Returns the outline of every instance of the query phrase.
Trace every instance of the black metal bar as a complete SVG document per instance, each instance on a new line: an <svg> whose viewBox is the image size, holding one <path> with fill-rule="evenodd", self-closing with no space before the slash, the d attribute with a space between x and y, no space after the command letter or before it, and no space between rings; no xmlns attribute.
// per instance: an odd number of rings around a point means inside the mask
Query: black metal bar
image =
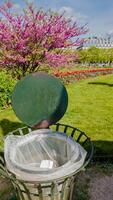
<svg viewBox="0 0 113 200"><path fill-rule="evenodd" d="M60 130L59 129L60 124L58 122L56 125L56 131Z"/></svg>
<svg viewBox="0 0 113 200"><path fill-rule="evenodd" d="M71 137L73 137L75 133L75 131L78 129L74 128L73 129L71 133Z"/></svg>
<svg viewBox="0 0 113 200"><path fill-rule="evenodd" d="M68 128L67 124L64 128L64 132L65 134Z"/></svg>

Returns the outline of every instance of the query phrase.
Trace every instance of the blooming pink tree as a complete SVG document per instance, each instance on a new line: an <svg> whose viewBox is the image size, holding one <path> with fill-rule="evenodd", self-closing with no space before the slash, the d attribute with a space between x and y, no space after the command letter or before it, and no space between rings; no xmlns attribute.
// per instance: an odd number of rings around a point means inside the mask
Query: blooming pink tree
<svg viewBox="0 0 113 200"><path fill-rule="evenodd" d="M53 67L61 66L67 64L75 59L75 55L71 54L66 54L67 47L79 46L83 41L83 39L79 39L80 35L85 33L88 31L83 27L79 27L76 22L73 24L71 20L67 19L62 15L56 13L50 12L46 12L43 10L35 10L32 4L27 5L27 9L23 11L23 14L14 15L12 11L13 4L9 1L0 7L0 12L3 16L0 20L0 66L3 67L11 68L15 72L22 72L22 76L29 72L37 71L39 67L45 64Z"/></svg>

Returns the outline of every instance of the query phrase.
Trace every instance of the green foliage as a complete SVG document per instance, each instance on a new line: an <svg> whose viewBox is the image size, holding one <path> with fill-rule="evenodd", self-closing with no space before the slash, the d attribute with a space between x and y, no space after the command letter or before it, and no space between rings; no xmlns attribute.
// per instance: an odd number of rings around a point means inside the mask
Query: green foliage
<svg viewBox="0 0 113 200"><path fill-rule="evenodd" d="M5 108L10 105L10 97L13 89L16 82L16 79L12 78L11 74L7 72L4 70L2 71L0 71L0 109Z"/></svg>
<svg viewBox="0 0 113 200"><path fill-rule="evenodd" d="M82 50L80 50L78 51L79 57L79 61L83 63L85 63L85 62L90 64L91 63L112 63L113 61L113 48L107 49L102 49L94 47L90 47L90 48Z"/></svg>

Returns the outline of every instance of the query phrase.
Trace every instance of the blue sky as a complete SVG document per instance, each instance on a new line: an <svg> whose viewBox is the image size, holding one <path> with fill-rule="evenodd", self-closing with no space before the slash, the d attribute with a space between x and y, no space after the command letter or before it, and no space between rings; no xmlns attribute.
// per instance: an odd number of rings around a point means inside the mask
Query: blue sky
<svg viewBox="0 0 113 200"><path fill-rule="evenodd" d="M37 5L39 7L44 7L42 8L47 9L51 8L52 10L56 10L62 12L65 10L66 12L66 16L70 16L75 20L77 19L78 22L82 24L88 23L88 25L89 31L88 36L106 36L104 35L113 33L113 0L28 0L30 1L34 1ZM24 0L13 0L17 5L16 4L16 9L19 10L25 5ZM0 5L3 1L5 0L0 0Z"/></svg>

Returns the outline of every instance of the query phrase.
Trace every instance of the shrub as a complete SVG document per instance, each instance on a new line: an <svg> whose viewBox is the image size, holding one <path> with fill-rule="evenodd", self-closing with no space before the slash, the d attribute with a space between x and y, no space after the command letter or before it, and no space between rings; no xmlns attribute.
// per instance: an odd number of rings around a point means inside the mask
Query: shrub
<svg viewBox="0 0 113 200"><path fill-rule="evenodd" d="M16 79L12 78L11 74L7 73L7 71L3 70L4 71L0 71L0 109L1 109L5 108L9 106L11 101L10 102L11 96L11 94L13 89L16 82Z"/></svg>
<svg viewBox="0 0 113 200"><path fill-rule="evenodd" d="M54 67L62 66L71 62L76 59L75 53L70 54L66 54L68 47L78 46L83 43L84 40L79 36L87 32L87 28L84 26L79 26L75 20L75 23L70 19L65 18L63 14L59 14L55 12L50 11L38 10L34 4L28 4L21 14L13 13L13 5L10 0L8 0L5 4L0 6L0 18L1 16L0 23L0 66L3 67L12 69L12 73L14 70L14 73L21 71L22 76L28 73L34 72L39 70L40 66L44 65L48 65Z"/></svg>

